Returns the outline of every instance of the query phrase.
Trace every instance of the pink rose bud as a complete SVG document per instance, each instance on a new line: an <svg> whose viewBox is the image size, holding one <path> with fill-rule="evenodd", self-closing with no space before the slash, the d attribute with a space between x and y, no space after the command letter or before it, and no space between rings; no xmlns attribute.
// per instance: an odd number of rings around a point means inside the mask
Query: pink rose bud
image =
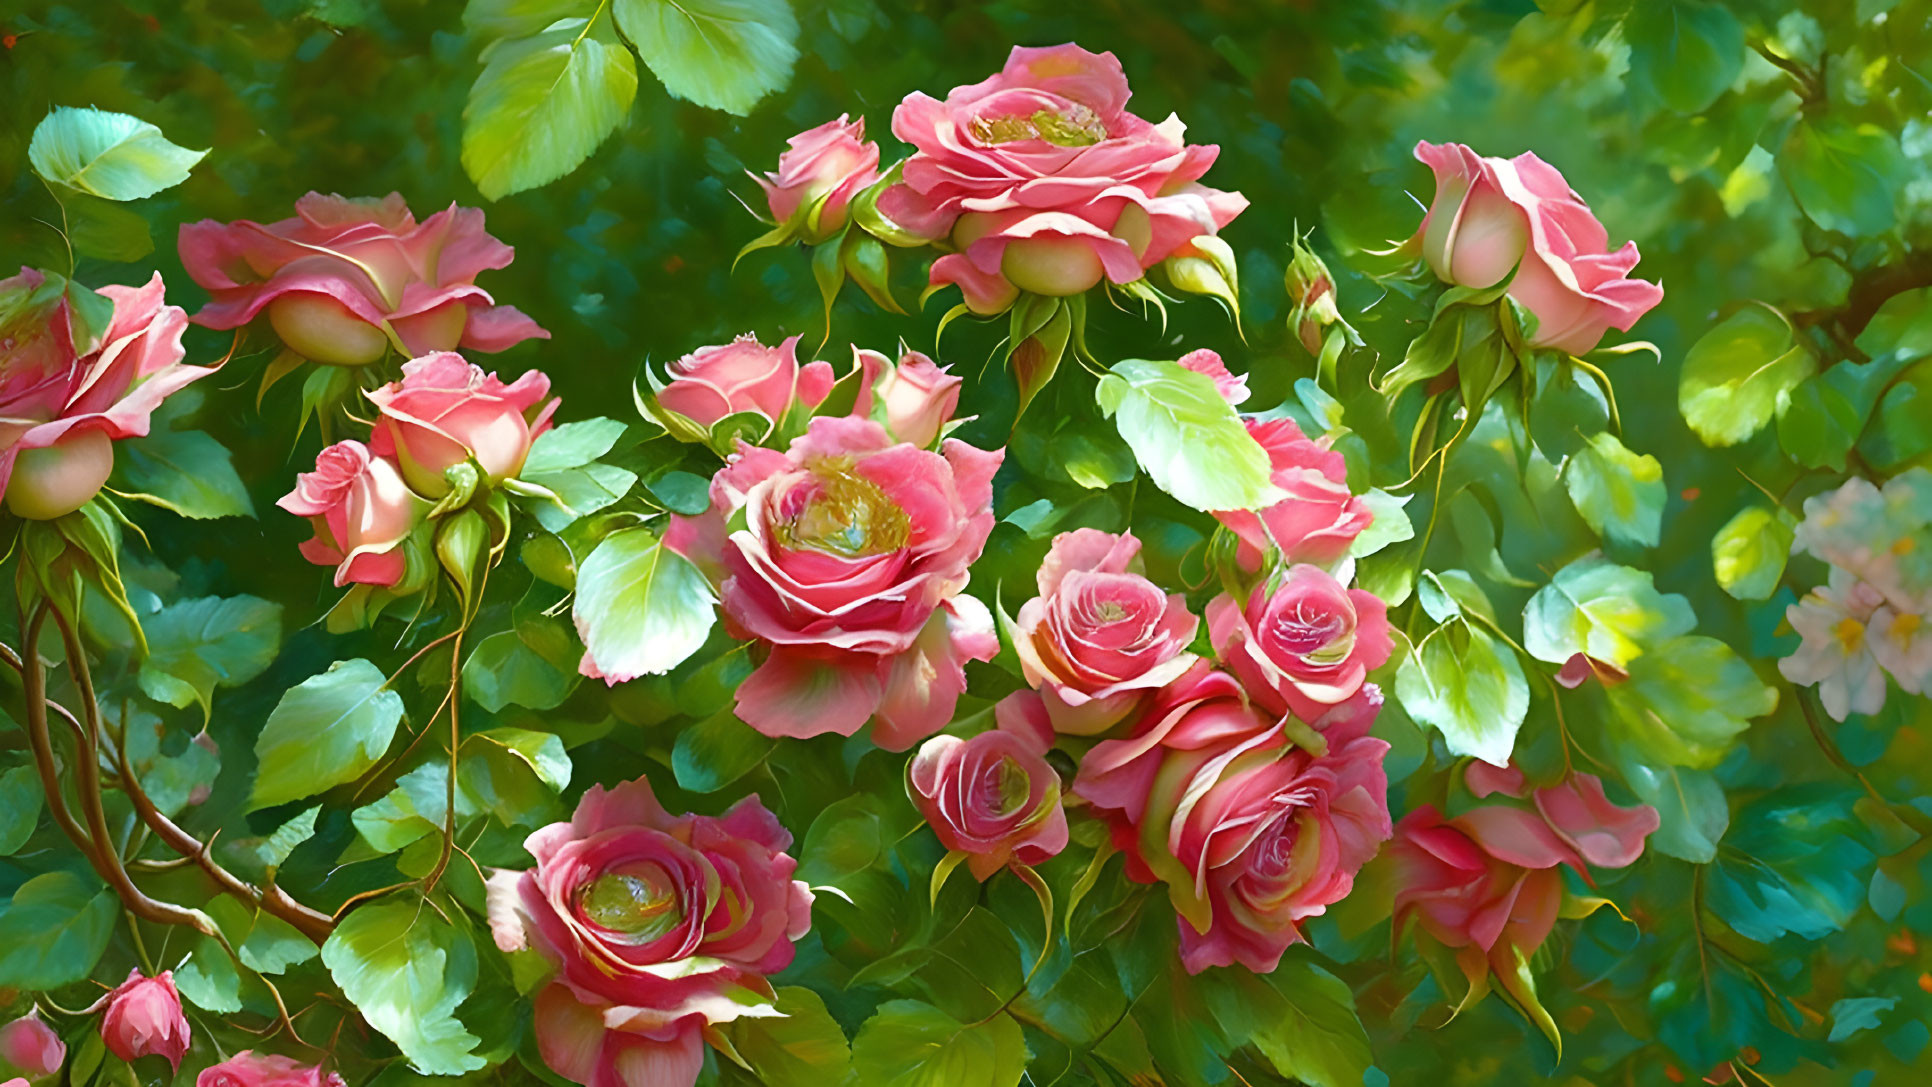
<svg viewBox="0 0 1932 1087"><path fill-rule="evenodd" d="M342 1077L279 1055L259 1054L244 1049L225 1061L211 1066L201 1072L196 1079L196 1087L345 1087Z"/></svg>
<svg viewBox="0 0 1932 1087"><path fill-rule="evenodd" d="M1323 328L1341 321L1332 276L1319 256L1297 239L1293 247L1292 258L1284 276L1286 289L1292 308L1287 322L1309 354L1319 356L1322 352Z"/></svg>
<svg viewBox="0 0 1932 1087"><path fill-rule="evenodd" d="M482 210L452 206L418 223L398 193L381 199L350 199L311 192L296 202L297 216L265 225L245 220L223 224L209 219L181 226L179 252L188 274L214 296L193 321L215 330L241 327L262 312L289 350L323 364L357 366L379 361L397 342L411 357L459 348L496 353L528 338L550 335L514 307L494 305L491 296L473 282L480 272L507 267L515 252L486 232Z"/></svg>
<svg viewBox="0 0 1932 1087"><path fill-rule="evenodd" d="M829 394L834 379L830 364L814 360L801 367L795 354L799 336L791 336L775 347L764 347L752 333L745 333L727 344L703 347L669 364L669 383L656 393L657 405L707 430L729 415L752 412L774 421L783 419L796 402L813 408Z"/></svg>
<svg viewBox="0 0 1932 1087"><path fill-rule="evenodd" d="M1169 594L1139 573L1140 542L1131 534L1114 535L1091 528L1057 535L1036 577L1040 595L1022 605L1016 617L1014 645L1025 677L1039 692L1054 730L1075 735L1099 734L1129 716L1157 691L1185 673L1196 658L1186 650L1199 625L1180 594Z"/></svg>
<svg viewBox="0 0 1932 1087"><path fill-rule="evenodd" d="M75 343L75 318L65 292L49 292L47 275L25 267L19 274L0 281L0 308L11 314L0 334L0 490L6 509L22 519L52 520L80 508L98 493L113 469L113 441L148 434L150 414L181 387L215 372L210 368L181 365L186 317L181 308L164 305L164 286L158 273L143 287L105 286L98 293L112 305L112 317L94 345Z"/></svg>
<svg viewBox="0 0 1932 1087"><path fill-rule="evenodd" d="M334 582L338 588L352 583L391 587L405 576L407 561L401 546L431 506L410 489L393 461L373 455L363 443L347 439L321 451L314 471L298 474L296 488L277 502L282 509L311 520L316 536L299 546L303 557L316 564L336 567Z"/></svg>
<svg viewBox="0 0 1932 1087"><path fill-rule="evenodd" d="M1217 655L1257 701L1275 715L1290 713L1311 724L1360 690L1369 673L1386 662L1393 647L1383 601L1367 590L1347 588L1319 566L1291 565L1277 587L1257 586L1244 606L1224 594L1206 608L1211 640Z"/></svg>
<svg viewBox="0 0 1932 1087"><path fill-rule="evenodd" d="M109 994L101 1022L102 1037L108 1049L124 1060L131 1061L144 1056L163 1056L178 1070L181 1059L191 1045L191 1033L169 970L150 978L134 970L123 983Z"/></svg>
<svg viewBox="0 0 1932 1087"><path fill-rule="evenodd" d="M864 140L864 119L851 123L844 115L788 139L790 149L779 156L778 171L757 180L766 193L772 220L785 225L802 215L802 221L796 224L801 238L816 243L837 233L846 225L851 199L878 180L879 148Z"/></svg>
<svg viewBox="0 0 1932 1087"><path fill-rule="evenodd" d="M1272 548L1279 549L1283 563L1331 564L1346 555L1355 538L1373 522L1373 515L1364 502L1348 489L1346 464L1342 455L1303 435L1298 426L1290 419L1246 420L1247 429L1269 455L1272 481L1287 497L1260 511L1218 511L1213 515L1240 539L1239 560L1244 570L1259 571L1263 554Z"/></svg>
<svg viewBox="0 0 1932 1087"><path fill-rule="evenodd" d="M852 414L879 418L882 404L884 422L897 440L924 448L933 445L956 410L963 378L953 375L922 353L909 350L895 365L881 352L855 348L855 364L861 371L861 383Z"/></svg>
<svg viewBox="0 0 1932 1087"><path fill-rule="evenodd" d="M1538 318L1538 328L1529 343L1581 355L1595 348L1609 327L1625 331L1662 299L1663 289L1656 284L1627 277L1640 258L1634 241L1611 253L1605 228L1557 170L1530 151L1511 159L1480 156L1465 145L1419 143L1414 155L1435 173L1437 192L1417 235L1424 259L1439 278L1453 285L1480 288L1494 285L1516 271L1508 293Z"/></svg>
<svg viewBox="0 0 1932 1087"><path fill-rule="evenodd" d="M59 1072L66 1056L66 1046L50 1027L34 1013L12 1021L0 1028L0 1064L31 1079L37 1079L52 1076Z"/></svg>
<svg viewBox="0 0 1932 1087"><path fill-rule="evenodd" d="M915 805L945 847L962 854L976 879L985 880L1010 863L1032 866L1055 856L1068 844L1068 824L1060 802L1060 779L1043 757L1051 734L1002 726L965 739L950 735L933 736L922 744L907 770Z"/></svg>
<svg viewBox="0 0 1932 1087"><path fill-rule="evenodd" d="M560 399L545 400L551 386L546 374L530 370L508 385L452 352L440 352L415 359L403 365L403 378L367 394L380 413L368 444L377 455L394 457L412 488L429 498L439 498L452 489L444 470L473 459L492 485L514 477L521 469L534 439L549 428Z"/></svg>

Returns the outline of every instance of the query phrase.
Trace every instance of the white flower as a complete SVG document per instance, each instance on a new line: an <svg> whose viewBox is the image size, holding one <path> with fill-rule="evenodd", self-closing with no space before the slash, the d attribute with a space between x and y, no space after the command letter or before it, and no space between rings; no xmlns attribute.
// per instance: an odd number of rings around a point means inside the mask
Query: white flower
<svg viewBox="0 0 1932 1087"><path fill-rule="evenodd" d="M1886 695L1885 675L1872 651L1867 623L1885 599L1882 594L1844 569L1833 567L1829 585L1818 587L1787 609L1786 618L1803 640L1796 651L1778 663L1781 673L1793 683L1817 685L1824 708L1836 720L1843 721L1849 713L1874 714L1883 707Z"/></svg>
<svg viewBox="0 0 1932 1087"><path fill-rule="evenodd" d="M1932 625L1921 615L1896 609L1888 604L1877 609L1869 619L1867 635L1872 655L1906 693L1916 694L1932 691Z"/></svg>

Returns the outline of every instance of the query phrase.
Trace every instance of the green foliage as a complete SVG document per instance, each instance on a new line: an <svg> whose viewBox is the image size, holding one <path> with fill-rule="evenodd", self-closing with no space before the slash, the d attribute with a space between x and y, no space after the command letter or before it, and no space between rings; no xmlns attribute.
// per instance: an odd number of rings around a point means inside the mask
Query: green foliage
<svg viewBox="0 0 1932 1087"><path fill-rule="evenodd" d="M391 1039L413 1067L428 1075L456 1075L482 1068L485 1062L472 1053L479 1042L452 1013L470 993L479 973L474 942L462 928L436 923L440 915L426 902L391 901L353 911L323 945L321 956L334 981L370 1023Z"/></svg>
<svg viewBox="0 0 1932 1087"><path fill-rule="evenodd" d="M963 1023L932 1006L911 1000L888 1001L860 1028L851 1048L852 1070L858 1081L883 1087L949 1087L954 1084L986 1084L990 1087L1016 1087L1024 1073L1027 1052L1019 1024L1003 1013L978 1023Z"/></svg>
<svg viewBox="0 0 1932 1087"><path fill-rule="evenodd" d="M1411 717L1440 731L1451 753L1476 757L1500 766L1506 764L1528 709L1529 691L1523 671L1514 654L1480 626L1459 618L1431 632L1410 656L1404 659L1396 675L1395 692Z"/></svg>
<svg viewBox="0 0 1932 1087"><path fill-rule="evenodd" d="M191 151L171 143L157 126L128 115L89 108L55 107L35 129L27 154L35 171L47 181L89 195L115 201L140 200L182 183L207 151Z"/></svg>
<svg viewBox="0 0 1932 1087"><path fill-rule="evenodd" d="M496 199L553 181L577 167L615 130L630 108L638 86L634 57L615 40L607 19L566 20L529 37L496 41L484 51L484 69L471 90L462 145L463 166L486 197Z"/></svg>
<svg viewBox="0 0 1932 1087"><path fill-rule="evenodd" d="M1141 466L1156 485L1186 505L1204 511L1252 509L1269 504L1275 490L1269 479L1267 455L1246 431L1232 407L1219 394L1212 379L1171 362L1128 360L1115 364L1101 380L1096 393L1101 410L1112 419Z"/></svg>
<svg viewBox="0 0 1932 1087"><path fill-rule="evenodd" d="M1662 465L1655 457L1633 453L1611 434L1601 433L1594 436L1565 465L1565 485L1579 513L1592 529L1607 540L1652 547L1658 542L1665 496Z"/></svg>
<svg viewBox="0 0 1932 1087"><path fill-rule="evenodd" d="M139 674L141 689L152 698L177 707L199 705L205 717L212 713L212 698L215 687L237 687L255 678L273 663L280 647L282 606L250 595L227 598L207 597L174 602L143 622L149 649Z"/></svg>
<svg viewBox="0 0 1932 1087"><path fill-rule="evenodd" d="M1783 315L1767 307L1754 305L1743 308L1701 336L1686 355L1679 387L1679 403L1683 416L1700 438L1712 446L1734 445L1751 437L1783 410L1792 389L1814 372L1817 364L1807 348L1796 340L1793 329Z"/></svg>
<svg viewBox="0 0 1932 1087"><path fill-rule="evenodd" d="M749 112L759 99L788 82L797 55L798 24L785 0L616 0L612 12L620 28L670 94L703 106L742 115Z"/></svg>
<svg viewBox="0 0 1932 1087"><path fill-rule="evenodd" d="M665 673L701 648L714 620L712 590L698 570L686 559L662 546L657 532L641 527L619 531L605 538L581 563L578 573L579 588L572 615L591 658L605 675L623 677Z"/></svg>
<svg viewBox="0 0 1932 1087"><path fill-rule="evenodd" d="M0 985L32 990L53 990L85 978L106 950L119 912L119 903L113 891L68 872L52 871L30 878L16 887L0 919Z"/></svg>
<svg viewBox="0 0 1932 1087"><path fill-rule="evenodd" d="M405 709L399 693L389 689L382 671L365 659L333 663L328 670L289 689L270 714L256 742L257 772L251 802L258 809L317 794L362 776L387 749Z"/></svg>
<svg viewBox="0 0 1932 1087"><path fill-rule="evenodd" d="M1679 595L1658 593L1649 573L1588 557L1565 566L1531 598L1524 612L1524 647L1537 660L1561 664L1577 652L1622 669L1652 645L1690 630L1696 622L1687 601Z"/></svg>

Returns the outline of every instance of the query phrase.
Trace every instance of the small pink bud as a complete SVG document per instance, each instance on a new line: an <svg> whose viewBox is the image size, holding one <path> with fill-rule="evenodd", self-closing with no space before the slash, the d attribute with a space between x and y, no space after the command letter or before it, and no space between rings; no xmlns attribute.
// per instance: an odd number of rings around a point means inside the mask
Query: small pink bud
<svg viewBox="0 0 1932 1087"><path fill-rule="evenodd" d="M190 1027L184 1016L171 971L164 971L149 979L136 970L109 995L101 1023L102 1037L108 1049L124 1060L153 1055L165 1056L176 1069L191 1043Z"/></svg>
<svg viewBox="0 0 1932 1087"><path fill-rule="evenodd" d="M49 1026L36 1015L31 1013L0 1027L0 1066L34 1079L44 1078L58 1073L64 1061L66 1046Z"/></svg>

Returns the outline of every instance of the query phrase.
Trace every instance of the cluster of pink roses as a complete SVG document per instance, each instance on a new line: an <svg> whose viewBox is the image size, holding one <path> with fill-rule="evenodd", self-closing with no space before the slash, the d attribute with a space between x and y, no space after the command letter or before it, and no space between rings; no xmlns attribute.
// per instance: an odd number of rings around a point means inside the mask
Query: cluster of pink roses
<svg viewBox="0 0 1932 1087"><path fill-rule="evenodd" d="M315 471L298 475L295 489L277 502L285 511L311 519L316 535L300 547L304 557L317 564L335 566L335 585L364 584L390 589L405 581L409 559L403 546L439 499L452 490L446 471L461 464L475 464L481 482L498 483L518 475L536 437L549 428L559 400L548 399L549 379L534 370L507 384L452 352L439 352L405 363L402 378L368 394L378 413L369 441L342 440L320 452Z"/></svg>
<svg viewBox="0 0 1932 1087"><path fill-rule="evenodd" d="M863 122L832 121L794 137L776 172L761 180L773 218L807 241L823 240L844 228L855 202L871 199L886 240L899 244L932 244L947 250L929 269L932 286L957 285L974 313L997 314L1012 305L1022 292L1054 298L1079 294L1103 282L1130 284L1164 261L1202 257L1196 244L1223 228L1247 207L1246 198L1199 184L1219 148L1185 143L1185 127L1176 116L1154 125L1127 110L1131 89L1116 57L1067 44L1043 48L1015 47L1002 71L977 84L954 88L942 102L918 91L907 96L893 113L892 132L916 150L892 172L880 174L878 147L864 142Z"/></svg>
<svg viewBox="0 0 1932 1087"><path fill-rule="evenodd" d="M107 1050L126 1062L148 1057L164 1057L176 1071L192 1043L192 1033L170 970L148 977L136 970L98 1001L100 1036ZM340 1076L286 1058L243 1051L202 1071L196 1079L196 1087L345 1087ZM28 1084L57 1076L66 1060L67 1046L39 1014L31 1013L0 1027L0 1072L17 1073L21 1078L5 1081L8 1087Z"/></svg>
<svg viewBox="0 0 1932 1087"><path fill-rule="evenodd" d="M1471 1002L1486 990L1490 973L1520 998L1524 964L1548 936L1564 904L1563 866L1589 880L1589 867L1623 868L1640 858L1646 837L1660 827L1659 813L1649 806L1623 807L1608 801L1598 777L1579 773L1556 785L1532 790L1520 770L1471 761L1464 780L1477 800L1496 794L1532 802L1529 807L1499 803L1475 806L1450 819L1429 803L1416 808L1398 824L1388 858L1395 875L1395 918L1398 930L1413 920L1431 937L1452 951L1471 988Z"/></svg>
<svg viewBox="0 0 1932 1087"><path fill-rule="evenodd" d="M536 1029L540 1054L556 1073L579 1083L607 1087L623 1084L688 1087L702 1070L705 1031L744 1015L775 1015L769 976L791 964L795 942L810 928L811 891L793 876L790 835L753 795L718 817L667 814L644 779L611 788L593 787L582 797L571 820L539 829L525 843L536 864L529 872L499 871L488 884L488 910L495 941L507 953L534 947L555 970L536 1000Z"/></svg>
<svg viewBox="0 0 1932 1087"><path fill-rule="evenodd" d="M1437 192L1412 242L1435 275L1451 285L1481 289L1509 280L1508 294L1538 318L1530 344L1580 355L1592 351L1610 327L1625 331L1663 298L1660 285L1628 277L1640 257L1634 241L1609 252L1607 231L1556 169L1530 151L1511 159L1481 156L1464 145L1418 143L1413 154L1434 171Z"/></svg>
<svg viewBox="0 0 1932 1087"><path fill-rule="evenodd" d="M1794 539L1793 552L1807 552L1830 565L1829 580L1786 609L1787 621L1802 639L1798 648L1778 663L1781 673L1793 683L1815 684L1826 711L1842 722L1850 713L1873 714L1884 708L1888 676L1907 695L1932 693L1932 554L1925 544L1932 532L1932 471L1917 466L1887 481L1882 489L1856 476L1833 491L1807 499Z"/></svg>
<svg viewBox="0 0 1932 1087"><path fill-rule="evenodd" d="M183 364L182 337L187 322L183 309L163 304L164 286L158 273L141 287L108 286L99 292L112 307L106 328L89 328L70 296L80 287L25 267L18 275L0 281L0 490L7 510L23 518L46 521L77 510L100 492L113 468L115 441L148 434L151 414L172 394L215 370Z"/></svg>

